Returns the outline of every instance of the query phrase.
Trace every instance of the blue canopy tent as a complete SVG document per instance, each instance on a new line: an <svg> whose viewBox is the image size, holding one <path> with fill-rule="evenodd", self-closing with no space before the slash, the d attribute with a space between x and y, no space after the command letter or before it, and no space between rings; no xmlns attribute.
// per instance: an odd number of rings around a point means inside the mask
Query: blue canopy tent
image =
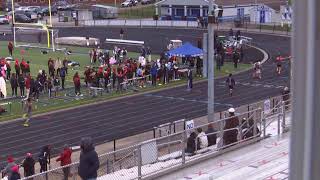
<svg viewBox="0 0 320 180"><path fill-rule="evenodd" d="M180 57L194 57L203 56L203 50L196 47L191 44L192 43L187 42L186 43L179 47L175 49L171 50L166 53L169 57L175 56Z"/></svg>

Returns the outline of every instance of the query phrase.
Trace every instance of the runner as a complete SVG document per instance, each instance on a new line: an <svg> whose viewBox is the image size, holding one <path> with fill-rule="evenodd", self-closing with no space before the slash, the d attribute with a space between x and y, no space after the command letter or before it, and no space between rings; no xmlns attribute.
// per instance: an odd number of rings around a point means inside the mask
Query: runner
<svg viewBox="0 0 320 180"><path fill-rule="evenodd" d="M25 104L24 108L25 114L23 115L23 119L25 119L25 121L23 125L25 127L29 127L29 122L31 118L32 114L32 105L31 98L28 98Z"/></svg>
<svg viewBox="0 0 320 180"><path fill-rule="evenodd" d="M277 64L276 71L278 75L280 75L282 70L282 65L281 61L277 60Z"/></svg>
<svg viewBox="0 0 320 180"><path fill-rule="evenodd" d="M262 77L261 62L259 61L254 64L254 69L253 78L261 79Z"/></svg>
<svg viewBox="0 0 320 180"><path fill-rule="evenodd" d="M226 81L226 83L229 89L229 92L230 96L233 96L233 90L235 85L235 81L232 76L232 74L229 74L229 76Z"/></svg>

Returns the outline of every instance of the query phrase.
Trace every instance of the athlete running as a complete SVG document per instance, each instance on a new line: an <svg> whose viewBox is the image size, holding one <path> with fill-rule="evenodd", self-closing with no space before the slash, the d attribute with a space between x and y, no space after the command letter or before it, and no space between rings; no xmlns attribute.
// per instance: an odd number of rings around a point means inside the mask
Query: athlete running
<svg viewBox="0 0 320 180"><path fill-rule="evenodd" d="M28 98L25 104L24 109L25 115L24 113L23 118L25 121L23 125L25 127L29 127L29 122L31 118L32 114L32 105L31 98Z"/></svg>
<svg viewBox="0 0 320 180"><path fill-rule="evenodd" d="M261 79L262 77L262 71L261 62L259 61L255 63L254 64L254 69L253 78Z"/></svg>
<svg viewBox="0 0 320 180"><path fill-rule="evenodd" d="M229 76L226 81L226 85L227 85L229 89L229 93L231 97L233 94L233 90L235 85L235 81L232 76L232 74L229 74Z"/></svg>

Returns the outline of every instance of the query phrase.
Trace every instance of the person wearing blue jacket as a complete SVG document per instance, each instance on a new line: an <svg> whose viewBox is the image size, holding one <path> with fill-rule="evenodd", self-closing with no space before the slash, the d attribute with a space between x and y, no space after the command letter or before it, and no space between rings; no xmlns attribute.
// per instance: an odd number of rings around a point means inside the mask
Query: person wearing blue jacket
<svg viewBox="0 0 320 180"><path fill-rule="evenodd" d="M80 164L78 169L78 173L82 180L96 180L97 178L97 172L99 168L100 165L98 156L93 145L91 137L81 138L81 145Z"/></svg>
<svg viewBox="0 0 320 180"><path fill-rule="evenodd" d="M155 86L156 86L157 70L158 72L157 68L158 67L154 64L151 69L150 72L150 73L152 77L152 85Z"/></svg>

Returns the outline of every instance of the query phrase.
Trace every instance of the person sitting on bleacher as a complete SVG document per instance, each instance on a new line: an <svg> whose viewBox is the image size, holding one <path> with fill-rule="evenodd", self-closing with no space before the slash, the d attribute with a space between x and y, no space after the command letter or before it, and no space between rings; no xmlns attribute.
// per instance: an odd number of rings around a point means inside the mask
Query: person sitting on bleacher
<svg viewBox="0 0 320 180"><path fill-rule="evenodd" d="M197 130L198 134L197 139L198 146L197 149L202 149L208 147L208 139L205 133L205 132L202 131L202 128L198 128Z"/></svg>
<svg viewBox="0 0 320 180"><path fill-rule="evenodd" d="M209 124L208 126L208 130L204 133L207 134L208 142L208 146L211 146L216 144L216 140L217 138L216 134L212 134L216 132L214 129L212 124Z"/></svg>
<svg viewBox="0 0 320 180"><path fill-rule="evenodd" d="M250 118L248 121L248 127L244 132L244 137L242 138L246 139L250 138L254 136L254 128L256 128L256 134L257 136L260 132L259 127L258 129L257 125L254 125L254 121L253 118Z"/></svg>
<svg viewBox="0 0 320 180"><path fill-rule="evenodd" d="M239 125L239 121L238 117L235 116L235 109L233 108L231 108L227 111L229 111L229 119L226 120L225 123L223 137L223 146L226 146L230 144L236 143L237 141L238 130L232 128L237 128ZM232 129L234 130L229 130Z"/></svg>
<svg viewBox="0 0 320 180"><path fill-rule="evenodd" d="M187 147L185 151L187 153L194 154L194 153L196 149L196 144L195 144L197 136L195 132L192 132L187 140Z"/></svg>

